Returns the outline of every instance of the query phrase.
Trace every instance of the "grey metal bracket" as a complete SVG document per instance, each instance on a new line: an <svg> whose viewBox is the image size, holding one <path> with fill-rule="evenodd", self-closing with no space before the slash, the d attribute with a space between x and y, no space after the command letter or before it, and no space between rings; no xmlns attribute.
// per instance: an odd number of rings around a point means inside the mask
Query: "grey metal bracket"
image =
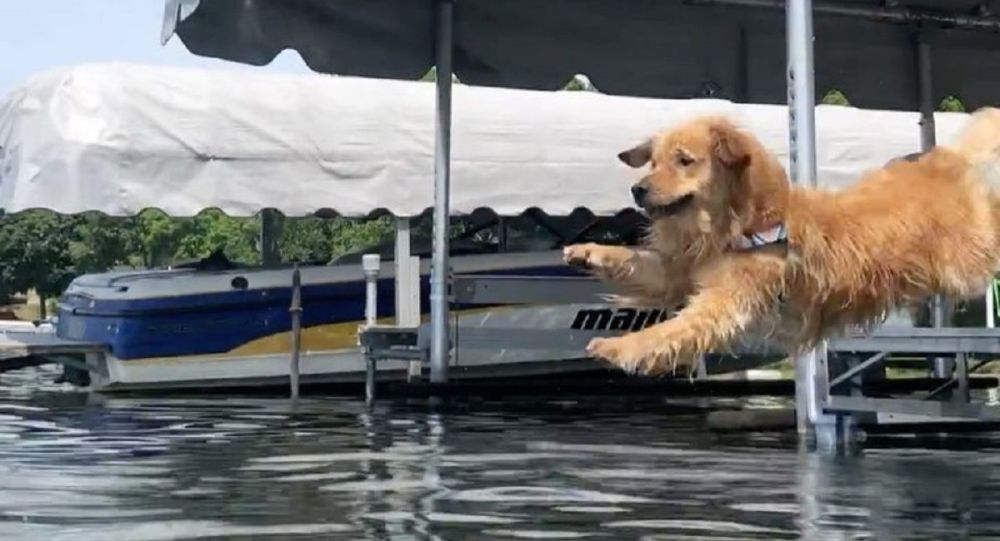
<svg viewBox="0 0 1000 541"><path fill-rule="evenodd" d="M880 328L870 336L854 336L832 341L830 349L841 353L870 354L869 358L833 378L826 388L822 403L823 411L832 415L854 417L875 415L879 423L992 423L1000 421L1000 406L971 402L969 375L992 361L1000 352L1000 330L977 328L887 328ZM834 394L835 389L856 378L865 371L886 362L890 353L919 355L932 354L954 358L956 370L953 377L920 399L904 398L871 398L852 391L850 395ZM988 357L969 367L969 355ZM956 390L949 398L944 395L952 389Z"/></svg>
<svg viewBox="0 0 1000 541"><path fill-rule="evenodd" d="M969 354L1000 355L1000 330L981 328L929 328L885 327L867 336L859 335L831 340L830 349L837 352L866 353L892 352L899 354L920 354L933 353L953 356L958 352L964 352Z"/></svg>
<svg viewBox="0 0 1000 541"><path fill-rule="evenodd" d="M824 406L827 411L839 413L868 413L891 414L932 418L941 421L952 419L957 419L986 422L993 422L1000 421L1000 406L991 406L979 403L970 403L946 401L933 401L909 399L881 398L846 396L830 396Z"/></svg>
<svg viewBox="0 0 1000 541"><path fill-rule="evenodd" d="M421 327L401 327L384 325L363 327L358 334L360 345L366 357L381 360L415 360L428 363L428 337L420 334Z"/></svg>
<svg viewBox="0 0 1000 541"><path fill-rule="evenodd" d="M842 384L847 382L871 368L882 362L888 354L888 352L879 352L863 362L852 367L848 370L834 379L828 384L831 391Z"/></svg>

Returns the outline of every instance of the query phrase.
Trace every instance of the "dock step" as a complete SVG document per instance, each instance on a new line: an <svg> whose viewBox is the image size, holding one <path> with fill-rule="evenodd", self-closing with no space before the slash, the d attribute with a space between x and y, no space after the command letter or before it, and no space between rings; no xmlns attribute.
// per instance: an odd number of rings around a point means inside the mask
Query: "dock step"
<svg viewBox="0 0 1000 541"><path fill-rule="evenodd" d="M88 372L94 372L106 376L106 367L101 361L108 349L102 344L61 338L53 332L22 330L9 330L0 333L0 373L49 364L60 364L73 367Z"/></svg>
<svg viewBox="0 0 1000 541"><path fill-rule="evenodd" d="M75 354L84 355L88 353L102 353L106 351L106 346L102 344L62 338L51 332L13 331L0 332L0 362L8 359L39 355L71 355Z"/></svg>

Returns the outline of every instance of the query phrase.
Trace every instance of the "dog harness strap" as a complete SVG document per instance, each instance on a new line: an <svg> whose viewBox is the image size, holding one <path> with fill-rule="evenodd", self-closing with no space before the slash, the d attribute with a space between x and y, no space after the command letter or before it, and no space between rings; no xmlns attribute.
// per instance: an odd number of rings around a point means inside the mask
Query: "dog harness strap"
<svg viewBox="0 0 1000 541"><path fill-rule="evenodd" d="M782 222L766 230L759 232L741 235L734 243L737 250L749 250L765 246L776 244L782 244L787 242L787 230Z"/></svg>

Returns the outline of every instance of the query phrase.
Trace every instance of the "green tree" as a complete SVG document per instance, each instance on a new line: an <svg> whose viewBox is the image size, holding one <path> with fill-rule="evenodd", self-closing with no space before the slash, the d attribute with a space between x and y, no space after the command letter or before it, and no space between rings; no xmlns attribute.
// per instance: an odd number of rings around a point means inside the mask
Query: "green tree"
<svg viewBox="0 0 1000 541"><path fill-rule="evenodd" d="M335 257L367 247L375 246L388 240L394 234L393 217L385 216L376 219L357 222L342 218L336 218L331 225L331 238L332 256Z"/></svg>
<svg viewBox="0 0 1000 541"><path fill-rule="evenodd" d="M582 91L597 92L597 89L586 75L579 74L575 76L564 86L563 90L568 91Z"/></svg>
<svg viewBox="0 0 1000 541"><path fill-rule="evenodd" d="M29 211L13 215L4 216L0 221L0 288L6 297L18 293L25 293L34 288L40 299L40 313L42 318L46 317L46 299L58 296L74 277L73 263L70 253L69 245L73 222L65 217L46 211Z"/></svg>
<svg viewBox="0 0 1000 541"><path fill-rule="evenodd" d="M940 103L938 107L938 111L945 112L954 112L963 113L967 111L962 101L958 98L954 96L946 96Z"/></svg>
<svg viewBox="0 0 1000 541"><path fill-rule="evenodd" d="M130 253L140 261L142 266L146 268L160 267L170 263L178 249L181 239L189 225L190 220L171 218L161 211L157 210L148 210L138 215L133 222L134 229L131 241Z"/></svg>
<svg viewBox="0 0 1000 541"><path fill-rule="evenodd" d="M133 257L136 244L135 236L138 230L134 219L109 217L95 213L89 213L70 218L73 222L73 234L69 244L70 256L73 261L74 271L79 274L103 272L119 265L135 263L138 258Z"/></svg>
<svg viewBox="0 0 1000 541"><path fill-rule="evenodd" d="M282 235L279 241L279 247L283 261L303 263L318 262L328 262L333 256L333 220L316 217L285 219Z"/></svg>
<svg viewBox="0 0 1000 541"><path fill-rule="evenodd" d="M231 261L257 265L260 261L260 253L256 246L259 236L259 222L255 219L229 217L217 210L206 210L191 220L181 238L173 258L178 260L203 258L220 249Z"/></svg>
<svg viewBox="0 0 1000 541"><path fill-rule="evenodd" d="M430 68L430 70L421 77L419 81L426 82L437 82L437 77L436 66ZM455 74L452 74L452 81L456 84L460 84L461 82Z"/></svg>
<svg viewBox="0 0 1000 541"><path fill-rule="evenodd" d="M829 105L851 106L846 96L838 89L831 89L825 94L821 100L821 104Z"/></svg>

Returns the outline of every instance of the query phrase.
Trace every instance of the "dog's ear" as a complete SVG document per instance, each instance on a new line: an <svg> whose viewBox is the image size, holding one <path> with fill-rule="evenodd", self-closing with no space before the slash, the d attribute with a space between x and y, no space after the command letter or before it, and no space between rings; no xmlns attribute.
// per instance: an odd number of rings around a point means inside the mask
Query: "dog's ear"
<svg viewBox="0 0 1000 541"><path fill-rule="evenodd" d="M630 149L623 151L618 154L618 159L627 165L633 168L638 168L642 167L652 159L652 151L653 145L652 140L648 140Z"/></svg>
<svg viewBox="0 0 1000 541"><path fill-rule="evenodd" d="M751 157L747 136L741 132L733 125L726 123L720 123L711 127L711 134L713 138L713 152L716 159L723 164L734 169L742 169L750 165Z"/></svg>

